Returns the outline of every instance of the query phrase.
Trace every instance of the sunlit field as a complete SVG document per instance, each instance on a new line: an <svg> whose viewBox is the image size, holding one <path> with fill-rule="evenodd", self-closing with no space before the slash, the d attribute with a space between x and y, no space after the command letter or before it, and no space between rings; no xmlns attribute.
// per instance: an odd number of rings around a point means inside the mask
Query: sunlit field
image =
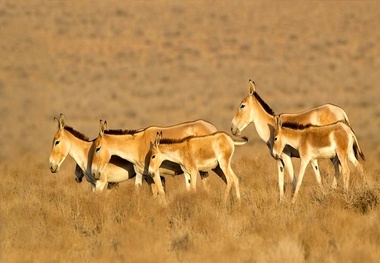
<svg viewBox="0 0 380 263"><path fill-rule="evenodd" d="M379 93L380 73L380 5L375 1L233 1L115 1L2 1L0 8L0 262L377 262L380 256L379 200L380 196L380 98ZM329 160L319 161L324 190L319 189L311 166L307 169L297 202L292 204L292 186L286 173L285 200L279 203L277 165L251 123L241 134L249 138L247 145L237 146L231 165L240 180L241 204L235 201L233 191L227 204L223 204L224 182L211 171L209 178L209 191L204 190L199 179L196 193L186 191L184 176L166 177L167 207L154 197L146 182L137 190L133 179L101 192L92 192L89 182L76 183L74 179L75 162L68 156L58 173L52 174L49 169L49 155L57 125L53 119L63 112L68 125L92 139L99 134L99 119L106 120L110 129L139 129L152 125L167 126L191 120L204 119L212 123L219 129L230 133L231 121L248 90L248 79L254 80L259 94L276 113L301 111L326 103L338 105L346 111L367 161L362 162L365 172L363 176L350 164L351 178L348 192L343 191L343 179L339 178L337 190L331 188L334 169ZM299 168L299 160L294 159L296 176Z"/></svg>
<svg viewBox="0 0 380 263"><path fill-rule="evenodd" d="M342 192L341 181L337 190L330 189L331 176L323 173L323 181L327 191L323 195L317 185L311 169L306 176L297 204L291 205L289 191L284 202L279 204L274 162L265 157L255 158L240 158L234 162L234 168L240 180L242 199L240 207L232 196L226 205L221 201L225 185L214 173L210 174L210 188L206 193L200 184L196 193L186 193L183 176L167 177L168 207L163 207L157 199L152 197L150 190L145 183L137 193L132 180L102 193L90 193L90 183L75 183L72 170L65 169L57 175L49 175L43 163L32 160L34 164L27 168L21 165L11 168L2 166L1 217L1 262L63 262L91 261L96 262L189 262L193 261L212 262L278 262L282 260L288 262L375 262L379 256L380 231L378 226L379 210L378 206L380 190L379 183L373 168L367 175L371 178L365 186L355 172L348 193ZM321 170L328 172L331 164L322 162Z"/></svg>

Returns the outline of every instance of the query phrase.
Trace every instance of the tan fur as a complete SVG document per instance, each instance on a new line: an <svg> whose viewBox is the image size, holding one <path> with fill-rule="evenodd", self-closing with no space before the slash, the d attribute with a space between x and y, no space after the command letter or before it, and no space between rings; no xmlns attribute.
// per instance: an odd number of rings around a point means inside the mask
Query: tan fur
<svg viewBox="0 0 380 263"><path fill-rule="evenodd" d="M90 150L93 146L93 142L83 135L82 138L78 138L65 128L65 117L61 114L58 120L58 129L55 135L54 135L49 162L50 169L52 173L57 173L68 154L75 160L77 164L75 172L76 176L75 180L79 183L84 175L92 185L94 190L98 190L102 191L109 183L116 183L123 182L136 176L133 165L129 162L120 158L114 157L110 160L110 164L106 167L100 177L94 178L88 166L88 159ZM146 182L151 183L151 179ZM162 171L163 174L168 171Z"/></svg>
<svg viewBox="0 0 380 263"><path fill-rule="evenodd" d="M148 169L149 161L147 156L156 137L157 132L162 131L164 137L169 138L178 139L192 135L203 135L212 133L218 130L210 123L203 120L198 120L196 121L188 122L166 127L151 126L132 134L114 135L105 133L106 122L104 123L100 122L100 130L98 138L94 141L95 147L95 151L92 163L92 172L97 176L103 172L112 155L117 155L133 163L136 173L136 184L141 184L142 175L148 175ZM162 185L158 177L154 177L153 179L158 189L157 190L163 199L165 195ZM167 167L164 167L170 170L173 169L171 166Z"/></svg>
<svg viewBox="0 0 380 263"><path fill-rule="evenodd" d="M234 186L236 197L239 201L240 199L239 184L238 179L231 167L231 161L234 150L234 146L237 144L243 144L247 141L234 141L226 132L217 132L209 135L189 137L179 141L160 144L161 133L158 133L156 137L156 141L151 151L151 156L149 166L149 171L153 176L157 176L159 173L159 168L164 160L168 160L180 164L183 171L189 175L191 183L190 185L192 190L196 191L196 181L199 170L204 171L214 170L226 183L226 187L224 199L226 203L231 187Z"/></svg>
<svg viewBox="0 0 380 263"><path fill-rule="evenodd" d="M336 186L336 180L339 175L339 163L341 164L343 176L344 186L345 190L348 190L349 178L350 173L347 161L347 157L358 169L363 174L363 170L355 155L355 148L359 151L360 156L364 157L358 144L357 139L353 131L347 124L340 122L324 126L315 126L299 129L290 128L282 126L282 116L280 115L277 119L277 127L274 133L273 157L279 159L283 158L281 154L287 144L299 151L301 163L296 187L292 202L295 203L302 182L306 167L310 161L317 159L326 158L330 159L334 161L335 172L334 183Z"/></svg>
<svg viewBox="0 0 380 263"><path fill-rule="evenodd" d="M255 126L256 130L260 137L267 145L270 153L272 152L273 142L273 132L276 127L275 115L272 109L264 102L260 102L259 97L256 91L256 87L253 81L249 80L249 93L242 101L231 123L231 132L235 135L239 135L244 128L252 122ZM296 122L300 124L304 124L325 125L340 121L346 122L349 126L349 121L347 115L343 109L337 106L330 104L326 104L298 113L285 113L281 114L283 122ZM280 200L282 200L284 193L284 168L287 169L290 179L295 187L296 183L291 157L298 157L298 152L287 146L282 154L282 162L277 160L278 174L278 181L280 192ZM320 175L317 161L315 160L312 165L317 180L320 181Z"/></svg>

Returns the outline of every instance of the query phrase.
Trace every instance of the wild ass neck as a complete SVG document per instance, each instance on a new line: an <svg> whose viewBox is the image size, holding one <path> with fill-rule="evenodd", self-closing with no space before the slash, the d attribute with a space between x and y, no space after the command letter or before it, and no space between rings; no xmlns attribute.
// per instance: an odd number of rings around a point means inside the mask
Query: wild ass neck
<svg viewBox="0 0 380 263"><path fill-rule="evenodd" d="M160 152L163 156L164 157L163 160L166 160L177 163L182 163L183 156L182 156L181 152L184 147L184 144L182 143L178 143L174 144L160 144L159 147Z"/></svg>
<svg viewBox="0 0 380 263"><path fill-rule="evenodd" d="M252 121L260 138L266 143L270 142L272 137L273 137L274 127L276 127L275 119L274 116L266 111L256 98L255 96L252 96L252 106L251 111L253 111L253 119Z"/></svg>
<svg viewBox="0 0 380 263"><path fill-rule="evenodd" d="M300 138L301 137L304 130L300 130L288 128L282 128L282 139L284 143L284 148L287 144L288 145L298 150L300 142L301 141Z"/></svg>
<svg viewBox="0 0 380 263"><path fill-rule="evenodd" d="M137 140L136 141L135 135L104 135L107 143L106 147L109 149L110 155L116 155L130 162L135 164L139 164L139 158L139 153L141 150L142 143Z"/></svg>
<svg viewBox="0 0 380 263"><path fill-rule="evenodd" d="M70 147L69 154L80 167L83 171L86 171L87 167L88 158L88 154L92 144L92 142L82 140L78 138L71 134L71 133L67 132L67 136L71 137L70 138Z"/></svg>

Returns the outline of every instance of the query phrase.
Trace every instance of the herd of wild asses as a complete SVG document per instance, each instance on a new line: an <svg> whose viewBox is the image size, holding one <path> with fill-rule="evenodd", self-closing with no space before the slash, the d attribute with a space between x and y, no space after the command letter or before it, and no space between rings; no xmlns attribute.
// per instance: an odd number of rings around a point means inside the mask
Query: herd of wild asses
<svg viewBox="0 0 380 263"><path fill-rule="evenodd" d="M362 165L358 162L359 157L364 160L364 155L360 148L345 111L340 107L330 104L326 104L298 113L284 113L276 115L270 107L257 93L255 83L249 79L249 93L242 101L231 123L231 135L223 131L218 131L214 125L204 120L189 121L166 127L152 126L137 130L120 130L107 129L107 122L100 121L98 138L92 140L66 124L63 114L56 118L58 129L54 137L49 161L51 172L57 173L68 154L76 161L75 177L78 183L85 177L92 185L93 190L102 190L108 186L135 178L135 186L140 186L144 179L151 187L153 192L161 197L162 201L166 204L165 191L165 175L184 175L186 188L195 191L198 174L203 182L203 187L207 188L208 171L213 170L226 184L224 201L227 201L232 186L237 199L240 203L239 180L230 165L235 145L244 145L248 139L240 136L242 131L248 124L253 123L259 136L269 148L270 155L275 159L277 164L280 202L284 196L284 174L286 169L292 182L294 192L292 202L295 202L300 188L306 167L310 163L314 171L318 184L322 188L321 178L317 160L324 158L330 159L334 166L335 172L332 187L336 189L338 176L343 173L343 189L348 190L350 172L347 159L351 161L358 170L363 173ZM301 158L300 170L296 180L291 159L292 157Z"/></svg>

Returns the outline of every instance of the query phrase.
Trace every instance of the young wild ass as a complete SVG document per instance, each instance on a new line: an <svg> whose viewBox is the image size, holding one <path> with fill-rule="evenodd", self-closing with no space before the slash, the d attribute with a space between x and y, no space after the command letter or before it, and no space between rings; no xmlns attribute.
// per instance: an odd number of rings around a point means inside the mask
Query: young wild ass
<svg viewBox="0 0 380 263"><path fill-rule="evenodd" d="M58 130L54 136L49 161L50 169L52 173L57 173L68 154L76 161L76 168L75 173L77 182L81 182L83 175L92 184L93 190L98 190L102 191L109 183L117 183L125 181L132 178L136 175L132 164L128 161L124 160L117 156L113 156L110 161L110 163L99 178L95 178L92 176L91 169L88 169L88 164L91 165L88 160L89 154L93 145L93 141L89 140L86 136L70 127L65 125L65 118L61 113L59 119L53 118L58 121ZM152 184L151 180L147 183Z"/></svg>
<svg viewBox="0 0 380 263"><path fill-rule="evenodd" d="M178 139L193 135L197 136L210 134L217 131L216 127L210 123L203 120L197 120L178 124L173 126L165 127L152 126L139 130L106 130L106 122L100 121L99 135L95 141L95 150L92 162L92 174L96 177L102 174L112 155L117 155L124 159L133 163L136 174L136 184L142 184L137 179L144 175L149 176L148 170L149 160L148 154L152 146L152 141L154 141L158 131L162 131L165 137L173 139ZM156 185L158 193L165 203L165 195L158 173L153 179ZM169 170L173 169L173 163L165 162L161 165ZM185 181L188 189L190 178L187 178L185 173ZM207 178L207 173L202 175Z"/></svg>
<svg viewBox="0 0 380 263"><path fill-rule="evenodd" d="M273 156L277 159L282 159L281 153L288 144L299 152L301 163L297 183L292 202L295 203L302 182L306 167L312 160L325 158L334 159L335 175L334 179L336 185L336 180L339 176L339 163L341 166L343 175L344 189L348 191L350 173L347 161L347 157L362 174L363 170L361 165L358 161L357 153L364 161L364 155L360 148L356 137L351 128L342 122L338 122L325 126L303 125L282 122L282 115L277 118L277 128L274 133Z"/></svg>
<svg viewBox="0 0 380 263"><path fill-rule="evenodd" d="M235 146L245 144L248 140L240 141L235 141L226 132L217 132L209 135L201 136L190 136L179 140L161 139L162 132L157 133L155 142L152 148L149 166L149 173L153 176L159 175L159 168L163 161L169 160L180 165L185 174L190 175L191 189L196 191L196 181L199 171L207 171L212 170L222 178L226 184L226 188L224 198L224 202L226 202L231 188L233 185L237 199L240 203L239 181L231 167L231 161Z"/></svg>
<svg viewBox="0 0 380 263"><path fill-rule="evenodd" d="M274 112L261 98L256 91L255 83L251 80L249 80L249 93L241 102L238 110L232 120L231 127L232 134L236 135L240 135L241 132L248 124L253 123L260 138L265 142L269 149L269 152L272 153L273 141L273 135L276 125ZM337 106L330 104L324 104L324 105L317 107L298 113L293 114L287 113L282 114L282 118L284 122L296 122L302 124L306 124L311 123L315 125L325 125L340 121L346 122L349 126L349 121L347 115L343 109ZM281 161L277 159L278 177L278 181L280 193L280 202L283 198L284 194L284 165L287 171L295 189L296 183L291 157L299 158L299 153L293 148L286 146L281 156ZM320 183L320 174L317 161L312 159L311 164L314 170L316 178Z"/></svg>

